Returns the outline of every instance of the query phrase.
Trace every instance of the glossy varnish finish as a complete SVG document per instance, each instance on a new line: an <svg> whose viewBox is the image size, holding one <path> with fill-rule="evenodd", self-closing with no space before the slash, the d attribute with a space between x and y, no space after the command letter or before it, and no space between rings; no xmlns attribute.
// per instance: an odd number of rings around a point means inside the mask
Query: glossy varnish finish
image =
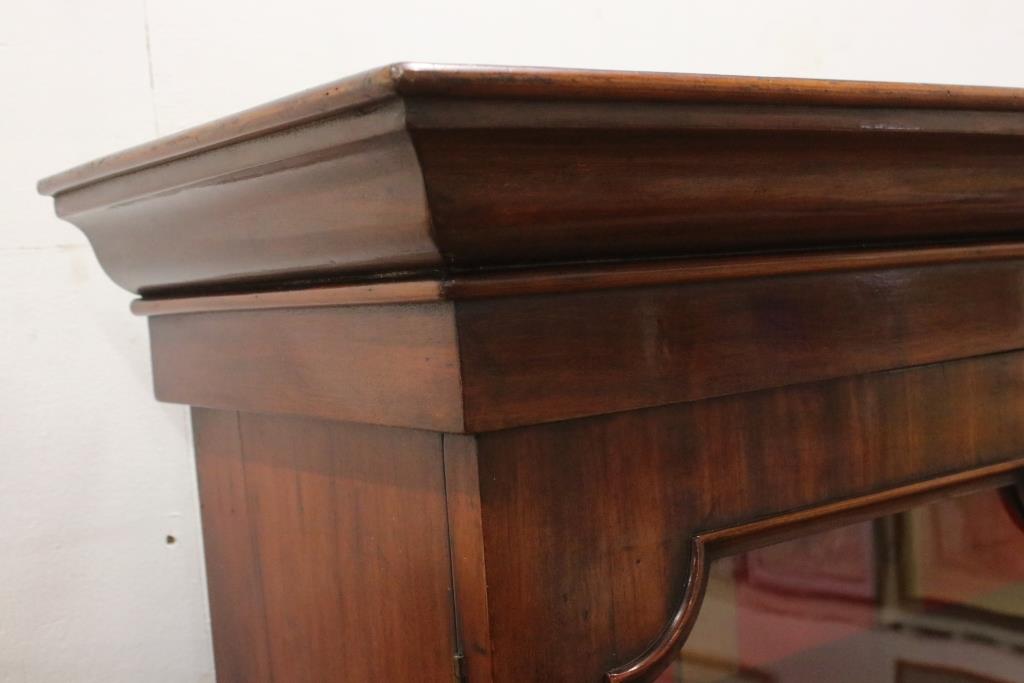
<svg viewBox="0 0 1024 683"><path fill-rule="evenodd" d="M429 217L414 151L406 134L392 130L402 119L401 112L378 110L367 121L342 118L223 148L57 195L57 212L85 230L110 277L129 290L149 293L175 287L201 290L229 285L242 289L252 282L315 279L334 275L430 269L441 262L429 235ZM152 258L138 259L139 248L152 254Z"/></svg>
<svg viewBox="0 0 1024 683"><path fill-rule="evenodd" d="M1024 98L1015 90L589 72L463 68L401 65L338 82L81 167L41 182L40 191L55 196L58 213L85 230L111 277L133 292L166 295L400 273L603 259L950 239L986 239L1017 234L1024 212Z"/></svg>
<svg viewBox="0 0 1024 683"><path fill-rule="evenodd" d="M396 305L316 306L153 316L150 320L156 391L161 399L217 408L280 412L454 432L477 432L703 398L1009 350L1019 347L1024 330L1024 261L1006 261L875 269L583 292Z"/></svg>
<svg viewBox="0 0 1024 683"><path fill-rule="evenodd" d="M132 302L131 309L136 315L155 316L183 313L428 302L591 291L716 282L763 277L889 269L948 264L984 263L1024 259L1024 244L1013 242L994 242L981 244L948 245L895 249L865 249L853 251L822 251L803 253L757 254L745 256L653 260L610 264L595 264L573 267L539 267L528 270L484 272L440 278L383 281L378 283L357 283L216 295L137 299Z"/></svg>
<svg viewBox="0 0 1024 683"><path fill-rule="evenodd" d="M686 590L671 620L657 641L646 651L631 662L608 673L609 683L649 680L664 668L665 662L675 657L688 637L700 612L712 561L736 555L772 544L800 538L845 525L866 521L945 498L977 492L1012 491L1016 481L1016 474L1024 465L1024 459L1017 459L971 470L925 480L827 504L802 509L730 527L699 532L693 536L690 549L690 570Z"/></svg>
<svg viewBox="0 0 1024 683"><path fill-rule="evenodd" d="M463 302L456 307L467 427L479 431L715 396L1019 348L1024 331L1024 271L1018 262L985 265L873 270L850 273L755 279L713 284Z"/></svg>
<svg viewBox="0 0 1024 683"><path fill-rule="evenodd" d="M432 433L219 411L195 410L194 420L218 681L234 683L356 681L451 681L454 674L454 639L441 437Z"/></svg>
<svg viewBox="0 0 1024 683"><path fill-rule="evenodd" d="M216 659L220 681L405 681L481 683L651 681L678 651L697 612L707 558L967 488L1020 482L1024 425L1024 91L1002 89L400 64L346 79L103 159L42 181L59 214L84 229L112 278L143 297L132 308L149 317L157 397L193 406ZM1019 508L1020 488L1005 493Z"/></svg>
<svg viewBox="0 0 1024 683"><path fill-rule="evenodd" d="M395 308L371 306L246 311L155 317L150 320L156 394L160 399L207 407L308 415L371 423L430 428L453 432L462 430L461 388L453 314L450 303L436 303Z"/></svg>
<svg viewBox="0 0 1024 683"><path fill-rule="evenodd" d="M441 249L456 266L635 257L656 254L745 251L776 248L921 240L922 235L950 238L988 237L1014 232L1024 206L1020 204L1024 180L1019 174L1024 146L1017 137L880 132L701 130L625 131L612 136L595 124L598 130L462 130L420 131L414 134ZM973 182L972 201L965 203L958 193L965 177Z"/></svg>
<svg viewBox="0 0 1024 683"><path fill-rule="evenodd" d="M691 539L697 532L722 528L959 471L1017 459L1024 450L1024 354L1017 352L912 369L895 371L672 406L503 431L476 437L495 681L600 681L606 672L638 657L670 621L689 583Z"/></svg>
<svg viewBox="0 0 1024 683"><path fill-rule="evenodd" d="M474 683L489 683L493 681L492 649L485 549L483 543L483 533L478 458L475 438L463 435L446 435L444 445L446 485L452 558L452 568L457 628L465 678Z"/></svg>

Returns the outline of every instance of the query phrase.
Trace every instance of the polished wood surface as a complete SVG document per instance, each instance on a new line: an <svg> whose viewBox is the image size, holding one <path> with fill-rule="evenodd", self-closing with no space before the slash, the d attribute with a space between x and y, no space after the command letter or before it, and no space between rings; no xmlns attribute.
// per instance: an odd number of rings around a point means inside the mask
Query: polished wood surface
<svg viewBox="0 0 1024 683"><path fill-rule="evenodd" d="M913 485L926 491L910 509L892 509L873 519L847 518L841 526L813 532L805 526L799 536L730 555L710 562L707 572L706 596L686 645L656 683L802 683L826 679L831 683L1007 683L1024 678L1024 658L1019 651L1024 640L1024 534L1000 501L1000 489L934 488L950 477ZM906 676L905 665L912 663L917 676Z"/></svg>
<svg viewBox="0 0 1024 683"><path fill-rule="evenodd" d="M401 316L387 306L269 310L162 316L149 319L155 392L161 400L222 409L293 414L458 432L463 430L462 393L454 321L450 303L401 306Z"/></svg>
<svg viewBox="0 0 1024 683"><path fill-rule="evenodd" d="M1020 173L1024 145L1018 135L922 134L915 125L892 132L862 113L857 131L701 130L607 131L611 123L594 123L594 129L522 129L419 130L414 133L439 245L454 266L498 265L589 259L611 259L685 253L727 252L919 241L925 236L947 239L982 239L1014 233L1020 223L1024 177ZM965 204L954 188L961 189L969 178L972 201Z"/></svg>
<svg viewBox="0 0 1024 683"><path fill-rule="evenodd" d="M258 551L253 542L248 492L246 486L239 418L237 414L195 410L192 414L199 494L201 503L205 558L215 662L219 681L229 683L248 681L273 681L271 651L261 579L262 570Z"/></svg>
<svg viewBox="0 0 1024 683"><path fill-rule="evenodd" d="M1024 212L1024 97L1019 90L731 78L608 72L576 72L399 65L324 86L143 147L105 158L43 181L39 190L55 197L57 212L86 231L109 274L126 288L152 297L331 282L348 279L591 260L951 240L988 240L1017 235Z"/></svg>
<svg viewBox="0 0 1024 683"><path fill-rule="evenodd" d="M333 276L428 269L440 266L441 258L430 237L430 220L414 148L402 128L403 114L394 106L353 118L332 119L156 166L56 195L56 212L85 230L105 270L124 288L142 293L243 290L253 282L286 281L292 285Z"/></svg>
<svg viewBox="0 0 1024 683"><path fill-rule="evenodd" d="M991 244L927 246L910 249L864 249L852 251L819 251L808 253L675 259L561 267L550 267L464 274L434 279L391 280L375 284L354 284L232 294L183 297L135 299L130 306L135 315L153 316L186 313L279 308L298 308L474 299L527 295L582 292L613 289L712 282L760 277L868 270L902 267L1024 259L1024 244L1016 242L996 242Z"/></svg>
<svg viewBox="0 0 1024 683"><path fill-rule="evenodd" d="M485 549L483 543L483 526L476 442L471 436L447 434L444 441L444 455L451 549L457 632L464 664L463 674L468 681L489 683L494 682Z"/></svg>
<svg viewBox="0 0 1024 683"><path fill-rule="evenodd" d="M1024 331L1024 260L846 271L530 296L515 296L388 306L322 306L205 312L199 315L161 315L150 318L156 392L162 399L216 408L289 413L453 432L479 432L683 401L1003 351L1019 347Z"/></svg>
<svg viewBox="0 0 1024 683"><path fill-rule="evenodd" d="M135 315L152 316L202 312L302 308L431 302L446 299L444 282L438 280L414 280L410 281L390 281L379 284L358 284L316 287L303 289L160 299L135 299L130 308Z"/></svg>
<svg viewBox="0 0 1024 683"><path fill-rule="evenodd" d="M713 560L734 555L775 543L862 521L872 520L880 516L908 510L912 507L955 495L1002 488L1014 484L1017 473L1024 465L1023 458L1012 461L889 489L876 493L727 528L698 533L693 538L690 551L690 572L685 593L668 626L651 648L628 664L608 673L609 683L650 680L678 653L697 620L706 588L710 564Z"/></svg>
<svg viewBox="0 0 1024 683"><path fill-rule="evenodd" d="M672 620L690 582L692 537L698 532L731 527L805 508L813 508L949 474L1018 461L1024 450L1024 352L1013 352L954 362L893 371L682 404L484 434L476 437L492 644L495 681L550 680L596 681L644 653Z"/></svg>
<svg viewBox="0 0 1024 683"><path fill-rule="evenodd" d="M479 683L653 681L672 663L699 611L708 559L978 487L998 487L1019 512L1024 437L1024 90L433 65L396 65L353 77L102 159L40 182L61 216L84 229L111 278L142 296L131 307L149 320L157 397L192 405L218 681L406 681Z"/></svg>
<svg viewBox="0 0 1024 683"><path fill-rule="evenodd" d="M1019 261L980 266L960 265L743 280L712 284L461 302L456 308L467 428L480 431L690 400L1019 348L1024 328L1024 293L1018 285L1024 272Z"/></svg>
<svg viewBox="0 0 1024 683"><path fill-rule="evenodd" d="M193 412L218 681L314 683L329 681L452 681L454 672L454 640L442 446L439 434L199 409Z"/></svg>
<svg viewBox="0 0 1024 683"><path fill-rule="evenodd" d="M940 108L957 107L967 110L1024 111L1024 96L1019 89L986 87L777 78L755 78L690 74L405 63L397 63L335 81L165 138L96 160L40 181L40 190L48 195L189 154L277 131L384 100L395 94L463 97L645 101L724 102L739 104L793 104L864 107L894 105L909 108Z"/></svg>

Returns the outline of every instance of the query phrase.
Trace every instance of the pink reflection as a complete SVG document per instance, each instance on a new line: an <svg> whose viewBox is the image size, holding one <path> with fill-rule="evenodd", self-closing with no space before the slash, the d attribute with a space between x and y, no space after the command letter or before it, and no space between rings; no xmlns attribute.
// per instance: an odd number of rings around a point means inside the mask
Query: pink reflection
<svg viewBox="0 0 1024 683"><path fill-rule="evenodd" d="M678 662L657 680L661 683L702 683L740 681L862 683L869 681L961 683L1024 682L1024 535L995 492L986 492L943 501L898 515L841 528L762 549L715 564L701 616Z"/></svg>

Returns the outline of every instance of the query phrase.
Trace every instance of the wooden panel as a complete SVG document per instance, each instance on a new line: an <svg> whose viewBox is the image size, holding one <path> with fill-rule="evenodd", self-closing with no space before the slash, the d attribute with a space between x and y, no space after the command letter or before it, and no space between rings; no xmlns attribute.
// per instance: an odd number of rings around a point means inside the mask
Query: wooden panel
<svg viewBox="0 0 1024 683"><path fill-rule="evenodd" d="M704 593L710 582L711 561L780 542L795 541L802 545L810 536L872 519L950 497L979 492L989 494L986 498L1001 507L999 491L1008 497L1024 464L1024 457L884 489L867 494L759 519L739 525L698 532L692 537L689 578L685 593L671 620L654 645L629 664L608 673L608 683L651 683L679 652L702 609ZM977 520L984 526L992 520ZM829 563L827 558L818 558L820 562Z"/></svg>
<svg viewBox="0 0 1024 683"><path fill-rule="evenodd" d="M238 414L233 412L193 409L192 416L202 521L215 663L219 683L246 683L272 680L267 616L263 598L258 551L251 532L253 520L249 510Z"/></svg>
<svg viewBox="0 0 1024 683"><path fill-rule="evenodd" d="M392 307L380 306L267 310L151 317L150 322L156 394L162 400L210 407L310 415L379 424L390 424L453 431L461 431L461 391L451 304L438 303Z"/></svg>
<svg viewBox="0 0 1024 683"><path fill-rule="evenodd" d="M403 115L399 104L388 110L378 110L371 116L339 118L148 169L59 195L57 213L85 231L109 276L126 289L151 296L166 291L245 289L253 282L286 281L293 283L369 272L432 268L440 265L440 257L430 237L426 199L415 153L402 126Z"/></svg>
<svg viewBox="0 0 1024 683"><path fill-rule="evenodd" d="M1024 176L1019 171L1024 153L1024 138L851 132L707 131L642 131L610 133L605 129L569 131L552 127L535 130L420 130L414 132L439 246L455 265L505 264L783 248L990 236L1018 232L1024 207Z"/></svg>
<svg viewBox="0 0 1024 683"><path fill-rule="evenodd" d="M298 414L456 432L489 430L658 405L1021 348L1024 335L1024 261L1009 261L895 268L584 292L562 295L524 296L400 306L333 306L153 316L151 322L156 388L159 399L212 407Z"/></svg>
<svg viewBox="0 0 1024 683"><path fill-rule="evenodd" d="M669 102L720 102L736 104L813 105L862 107L887 106L920 109L950 109L1002 111L1024 111L1024 92L1014 88L779 78L763 78L669 73L397 63L344 78L78 166L40 181L39 191L50 195L171 160L335 115L354 109L367 109L398 94L421 96L449 95L464 98L479 98Z"/></svg>
<svg viewBox="0 0 1024 683"><path fill-rule="evenodd" d="M688 577L689 544L694 532L736 525L753 519L872 492L929 477L1017 459L1024 451L1024 352L1015 352L935 365L802 385L698 402L484 434L477 441L494 674L496 681L545 680L600 681L606 671L639 655L667 623L681 597Z"/></svg>
<svg viewBox="0 0 1024 683"><path fill-rule="evenodd" d="M483 544L476 443L472 436L444 435L444 456L455 597L460 648L464 659L464 676L473 683L492 683L492 673L486 565Z"/></svg>
<svg viewBox="0 0 1024 683"><path fill-rule="evenodd" d="M441 437L432 433L302 419L196 410L197 457L204 502L204 529L219 681L311 683L382 680L449 683L453 675L454 639Z"/></svg>
<svg viewBox="0 0 1024 683"><path fill-rule="evenodd" d="M1018 261L804 275L714 283L459 302L457 308L467 430L480 431L676 402L1020 348L1024 337L1024 264Z"/></svg>
<svg viewBox="0 0 1024 683"><path fill-rule="evenodd" d="M639 74L398 65L338 82L42 180L41 191L55 196L58 214L84 229L114 281L148 296L241 291L379 276L448 273L490 265L517 266L608 259L854 245L1019 237L1024 211L1024 96L1020 90Z"/></svg>

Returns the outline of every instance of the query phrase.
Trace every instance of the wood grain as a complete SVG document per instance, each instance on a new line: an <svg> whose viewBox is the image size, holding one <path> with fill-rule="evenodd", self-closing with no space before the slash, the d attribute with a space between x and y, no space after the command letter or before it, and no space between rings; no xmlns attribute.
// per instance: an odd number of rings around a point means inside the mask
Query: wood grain
<svg viewBox="0 0 1024 683"><path fill-rule="evenodd" d="M157 397L196 406L193 413L218 681L224 682L449 681L463 673L480 682L650 680L679 646L697 610L708 557L845 522L963 487L1017 484L1005 497L1019 511L1024 427L1024 90L488 67L393 64L69 170L39 183L61 216L83 229L113 280L143 297L132 308L149 318Z"/></svg>
<svg viewBox="0 0 1024 683"><path fill-rule="evenodd" d="M986 238L1016 234L1024 204L1024 177L1019 172L1024 146L1021 138L880 133L703 131L622 132L545 128L536 130L416 130L413 137L421 163L439 248L456 267L632 257L943 239Z"/></svg>
<svg viewBox="0 0 1024 683"><path fill-rule="evenodd" d="M236 410L308 415L379 424L429 428L456 432L462 430L462 399L453 315L449 304L437 303L399 307L373 306L271 310L160 316L149 319L155 388L158 399L198 406Z"/></svg>
<svg viewBox="0 0 1024 683"><path fill-rule="evenodd" d="M692 540L690 554L691 568L684 596L667 627L648 650L632 662L607 673L608 683L652 683L677 657L698 617L711 564L714 560L773 544L904 511L943 499L985 490L1003 489L1015 483L1024 463L1023 458L884 490L880 492L798 511L727 528L698 533Z"/></svg>
<svg viewBox="0 0 1024 683"><path fill-rule="evenodd" d="M253 518L250 512L240 431L240 419L235 412L192 410L192 418L206 562L206 577L216 670L219 683L242 683L272 680L271 647L267 630L267 614L262 590L260 558L252 533Z"/></svg>
<svg viewBox="0 0 1024 683"><path fill-rule="evenodd" d="M601 681L606 673L643 653L669 622L682 598L690 575L690 539L698 533L866 495L936 477L1018 460L1024 451L1024 423L1017 419L1024 406L1024 353L1016 352L910 369L893 371L671 406L484 434L476 437L495 681L546 680Z"/></svg>
<svg viewBox="0 0 1024 683"><path fill-rule="evenodd" d="M523 267L566 262L873 245L1018 238L1024 211L1024 97L1020 91L928 86L721 78L678 75L399 65L324 86L208 126L95 162L41 182L42 191L55 196L57 213L86 231L111 277L126 288L153 297L223 293L336 282L356 277L452 274L487 266Z"/></svg>
<svg viewBox="0 0 1024 683"><path fill-rule="evenodd" d="M464 658L464 676L473 683L490 683L494 680L492 673L492 650L490 636L486 560L484 553L476 443L472 437L448 434L444 436L444 454L449 525L451 545L453 582L460 652Z"/></svg>
<svg viewBox="0 0 1024 683"><path fill-rule="evenodd" d="M203 515L218 681L312 683L379 680L451 683L454 645L443 462L440 436L425 432L196 409L194 413L199 474L205 503Z"/></svg>
<svg viewBox="0 0 1024 683"><path fill-rule="evenodd" d="M126 289L153 296L171 289L179 293L243 290L254 283L277 282L299 283L384 271L428 270L440 266L441 258L430 236L430 219L415 153L404 129L401 104L284 131L268 138L256 138L63 193L56 200L57 213L87 233L101 263L112 279Z"/></svg>
<svg viewBox="0 0 1024 683"><path fill-rule="evenodd" d="M969 110L1024 111L1024 96L1019 89L985 87L777 78L761 78L688 74L408 63L397 63L350 76L96 160L40 181L39 190L48 195L137 169L331 116L393 97L396 93L425 96L665 101L793 104L858 107L896 105L909 108L959 108Z"/></svg>
<svg viewBox="0 0 1024 683"><path fill-rule="evenodd" d="M885 269L567 294L460 301L456 308L467 431L483 431L690 400L1021 348L1024 337L1024 270L1020 261Z"/></svg>
<svg viewBox="0 0 1024 683"><path fill-rule="evenodd" d="M477 299L544 294L568 293L703 283L766 277L855 271L1010 260L1020 260L1024 255L1024 242L997 242L986 244L924 246L913 248L864 249L715 257L634 261L614 264L586 265L571 267L532 268L528 270L493 270L453 276L442 284L442 297L449 300ZM191 300L192 310L205 310L203 297ZM153 302L139 313L160 312L160 302Z"/></svg>
<svg viewBox="0 0 1024 683"><path fill-rule="evenodd" d="M640 408L1017 349L1024 336L1024 261L1002 261L862 270L659 286L641 286L565 294L522 296L390 306L329 306L153 316L150 320L156 394L163 400L217 408L286 413L452 432L478 432Z"/></svg>

